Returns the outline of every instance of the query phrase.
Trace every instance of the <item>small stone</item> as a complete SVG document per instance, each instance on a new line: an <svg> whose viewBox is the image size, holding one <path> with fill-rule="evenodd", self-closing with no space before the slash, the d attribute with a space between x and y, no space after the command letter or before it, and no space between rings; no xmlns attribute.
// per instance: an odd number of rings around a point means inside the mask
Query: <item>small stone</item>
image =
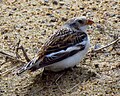
<svg viewBox="0 0 120 96"><path fill-rule="evenodd" d="M0 89L0 93L6 92L5 91Z"/></svg>
<svg viewBox="0 0 120 96"><path fill-rule="evenodd" d="M49 24L45 26L49 27L54 27L54 25L52 24Z"/></svg>
<svg viewBox="0 0 120 96"><path fill-rule="evenodd" d="M119 21L115 20L113 21L116 23Z"/></svg>
<svg viewBox="0 0 120 96"><path fill-rule="evenodd" d="M18 9L16 8L11 9L14 11Z"/></svg>
<svg viewBox="0 0 120 96"><path fill-rule="evenodd" d="M51 7L47 8L50 10L53 10L53 8Z"/></svg>
<svg viewBox="0 0 120 96"><path fill-rule="evenodd" d="M95 27L97 27L99 31L104 31L104 29L100 24L96 24L98 25ZM101 34L102 34L102 33L101 32Z"/></svg>
<svg viewBox="0 0 120 96"><path fill-rule="evenodd" d="M44 2L48 3L50 1L48 0L44 0Z"/></svg>
<svg viewBox="0 0 120 96"><path fill-rule="evenodd" d="M6 29L3 29L5 30L1 30L1 35L2 35L8 32L10 30Z"/></svg>
<svg viewBox="0 0 120 96"><path fill-rule="evenodd" d="M63 21L67 21L67 18L63 17L60 19Z"/></svg>
<svg viewBox="0 0 120 96"><path fill-rule="evenodd" d="M116 15L118 16L116 17L120 19L120 15Z"/></svg>
<svg viewBox="0 0 120 96"><path fill-rule="evenodd" d="M4 40L7 40L8 38L8 36L4 36Z"/></svg>
<svg viewBox="0 0 120 96"><path fill-rule="evenodd" d="M95 68L99 68L99 64L95 64L95 66L94 64Z"/></svg>
<svg viewBox="0 0 120 96"><path fill-rule="evenodd" d="M97 39L99 42L100 38L100 37L98 37Z"/></svg>
<svg viewBox="0 0 120 96"><path fill-rule="evenodd" d="M95 77L96 75L96 73L91 71L88 71L88 75L91 77Z"/></svg>
<svg viewBox="0 0 120 96"><path fill-rule="evenodd" d="M45 30L41 32L41 35L45 36L46 34L46 30Z"/></svg>
<svg viewBox="0 0 120 96"><path fill-rule="evenodd" d="M98 9L94 7L91 9L94 10L94 11Z"/></svg>
<svg viewBox="0 0 120 96"><path fill-rule="evenodd" d="M28 35L27 37L24 38L29 39Z"/></svg>
<svg viewBox="0 0 120 96"><path fill-rule="evenodd" d="M110 55L108 54L110 53L106 52L103 54L107 57Z"/></svg>
<svg viewBox="0 0 120 96"><path fill-rule="evenodd" d="M43 21L39 21L39 23L45 23L45 20L41 20Z"/></svg>
<svg viewBox="0 0 120 96"><path fill-rule="evenodd" d="M2 30L1 35L5 34L4 30L3 32Z"/></svg>
<svg viewBox="0 0 120 96"><path fill-rule="evenodd" d="M58 3L62 6L64 5L64 2L62 2Z"/></svg>
<svg viewBox="0 0 120 96"><path fill-rule="evenodd" d="M49 21L52 22L57 22L57 19L55 18L53 18Z"/></svg>
<svg viewBox="0 0 120 96"><path fill-rule="evenodd" d="M114 14L109 14L110 17L114 17L116 15Z"/></svg>
<svg viewBox="0 0 120 96"><path fill-rule="evenodd" d="M58 1L54 0L52 3L55 5L58 5Z"/></svg>
<svg viewBox="0 0 120 96"><path fill-rule="evenodd" d="M27 28L24 28L24 30L27 30Z"/></svg>
<svg viewBox="0 0 120 96"><path fill-rule="evenodd" d="M52 14L48 13L45 15L51 16L49 17L54 17Z"/></svg>
<svg viewBox="0 0 120 96"><path fill-rule="evenodd" d="M94 49L97 49L101 47L101 45L99 44L95 44Z"/></svg>
<svg viewBox="0 0 120 96"><path fill-rule="evenodd" d="M8 16L12 16L13 14L11 11L8 15Z"/></svg>
<svg viewBox="0 0 120 96"><path fill-rule="evenodd" d="M84 10L84 7L80 7L80 10Z"/></svg>

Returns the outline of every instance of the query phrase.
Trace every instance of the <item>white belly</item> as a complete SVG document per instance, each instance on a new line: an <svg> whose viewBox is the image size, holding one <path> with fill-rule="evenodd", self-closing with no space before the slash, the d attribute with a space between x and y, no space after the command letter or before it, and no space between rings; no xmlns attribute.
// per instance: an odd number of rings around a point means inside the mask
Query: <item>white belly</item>
<svg viewBox="0 0 120 96"><path fill-rule="evenodd" d="M45 66L45 70L48 70L56 72L59 71L63 70L67 68L73 67L78 64L80 63L80 62L85 56L88 51L90 45L90 41L88 39L88 43L86 45L85 49L82 51L81 51L74 55L59 62L54 63L46 67Z"/></svg>

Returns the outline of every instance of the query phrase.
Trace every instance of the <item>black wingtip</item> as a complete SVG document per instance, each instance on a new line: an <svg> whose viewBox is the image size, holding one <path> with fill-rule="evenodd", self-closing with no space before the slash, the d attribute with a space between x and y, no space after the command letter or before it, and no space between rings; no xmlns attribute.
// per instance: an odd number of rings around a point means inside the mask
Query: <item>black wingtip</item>
<svg viewBox="0 0 120 96"><path fill-rule="evenodd" d="M25 68L24 67L20 68L17 72L16 75L20 76L20 75L27 70L23 69Z"/></svg>
<svg viewBox="0 0 120 96"><path fill-rule="evenodd" d="M16 74L17 75L19 76L21 74L27 70L30 70L30 72L33 66L33 61L31 61L29 62L23 66L19 69L18 70Z"/></svg>

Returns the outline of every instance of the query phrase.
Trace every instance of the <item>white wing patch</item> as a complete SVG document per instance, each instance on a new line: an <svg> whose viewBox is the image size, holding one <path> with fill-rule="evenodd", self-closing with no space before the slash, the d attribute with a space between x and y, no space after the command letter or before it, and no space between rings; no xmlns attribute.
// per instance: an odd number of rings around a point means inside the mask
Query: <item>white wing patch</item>
<svg viewBox="0 0 120 96"><path fill-rule="evenodd" d="M74 46L71 47L69 47L65 50L63 50L56 52L46 55L48 57L52 57L57 54L67 52L73 51L81 48Z"/></svg>

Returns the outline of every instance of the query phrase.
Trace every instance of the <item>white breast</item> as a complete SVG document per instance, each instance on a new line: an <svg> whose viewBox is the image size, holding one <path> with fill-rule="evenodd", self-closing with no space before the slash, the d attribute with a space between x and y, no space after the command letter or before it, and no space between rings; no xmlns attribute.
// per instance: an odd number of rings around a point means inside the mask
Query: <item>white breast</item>
<svg viewBox="0 0 120 96"><path fill-rule="evenodd" d="M90 42L89 37L85 48L85 49L70 57L58 62L54 63L53 64L46 67L45 66L45 70L50 70L55 72L63 70L67 68L73 67L78 64L80 63L80 62L85 56L88 51L90 44Z"/></svg>

